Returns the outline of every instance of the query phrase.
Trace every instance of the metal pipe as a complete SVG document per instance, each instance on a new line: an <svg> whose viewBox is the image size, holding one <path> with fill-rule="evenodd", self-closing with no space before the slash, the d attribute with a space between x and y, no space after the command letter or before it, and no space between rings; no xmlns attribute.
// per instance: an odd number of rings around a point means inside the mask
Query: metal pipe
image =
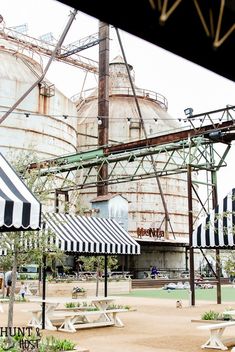
<svg viewBox="0 0 235 352"><path fill-rule="evenodd" d="M42 289L42 329L45 329L45 310L46 302L45 304L46 294L46 255L47 254L43 253L43 272Z"/></svg>
<svg viewBox="0 0 235 352"><path fill-rule="evenodd" d="M217 247L216 250L216 270L217 288L217 304L221 304L221 271L220 255L220 251ZM214 185L212 188L212 200L213 208L215 208L216 207L218 203L217 188L217 182L216 171L212 171L211 173L212 179L212 184Z"/></svg>
<svg viewBox="0 0 235 352"><path fill-rule="evenodd" d="M107 297L108 293L107 286L108 270L108 257L106 253L104 256L104 274L105 278L104 283L104 296Z"/></svg>

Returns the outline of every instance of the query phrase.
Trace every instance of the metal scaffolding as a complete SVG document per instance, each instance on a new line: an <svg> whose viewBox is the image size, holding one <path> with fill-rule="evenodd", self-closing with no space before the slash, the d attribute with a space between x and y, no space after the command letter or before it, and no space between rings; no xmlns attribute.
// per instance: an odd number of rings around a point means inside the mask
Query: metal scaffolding
<svg viewBox="0 0 235 352"><path fill-rule="evenodd" d="M114 184L133 181L150 178L157 176L161 177L179 173L186 173L189 165L192 171L217 171L222 167L226 166L225 159L231 147L231 141L235 139L235 135L231 132L235 129L234 123L235 113L235 107L227 107L227 108L214 111L207 113L194 116L195 121L199 116L200 125L195 128L149 138L142 140L126 143L105 147L47 160L29 165L30 172L36 172L38 176L36 182L46 182L45 176L50 176L51 193L55 188L68 191L94 187L102 185ZM100 170L106 164L109 171L105 178L98 177ZM72 172L74 176L74 184L67 185L65 180ZM60 177L60 182L57 176L66 173L66 177ZM54 189L53 182L53 176L56 183ZM212 124L207 125L209 119ZM220 150L216 147L220 144ZM153 162L156 170L153 169ZM131 164L131 168L127 167ZM120 169L122 172L120 176Z"/></svg>

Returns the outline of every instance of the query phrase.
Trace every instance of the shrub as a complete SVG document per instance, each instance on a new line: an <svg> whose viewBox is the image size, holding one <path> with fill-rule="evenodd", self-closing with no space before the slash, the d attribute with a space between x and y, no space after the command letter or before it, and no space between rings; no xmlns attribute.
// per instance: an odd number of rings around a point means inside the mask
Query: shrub
<svg viewBox="0 0 235 352"><path fill-rule="evenodd" d="M232 320L232 316L229 314L223 313L221 314L217 312L211 310L202 314L201 319L206 320L224 320L229 321L227 320Z"/></svg>
<svg viewBox="0 0 235 352"><path fill-rule="evenodd" d="M50 336L41 342L39 349L39 352L46 352L51 351L56 352L73 350L76 344L71 341L66 339L61 340L56 338L52 336Z"/></svg>
<svg viewBox="0 0 235 352"><path fill-rule="evenodd" d="M52 336L49 336L39 342L39 345L37 351L40 352L55 352L70 351L74 350L75 346L75 343L67 339L58 339ZM5 344L5 340L3 339L0 340L0 352L8 351L11 352L20 352L23 350L20 346L19 341L22 340L22 336L17 336L13 338L15 342L12 347L10 347L6 348Z"/></svg>
<svg viewBox="0 0 235 352"><path fill-rule="evenodd" d="M74 293L78 293L82 292L83 293L87 291L85 289L81 287L82 288L78 287L74 287L72 291Z"/></svg>
<svg viewBox="0 0 235 352"><path fill-rule="evenodd" d="M220 315L219 313L211 310L210 311L203 313L201 317L202 320L218 320Z"/></svg>

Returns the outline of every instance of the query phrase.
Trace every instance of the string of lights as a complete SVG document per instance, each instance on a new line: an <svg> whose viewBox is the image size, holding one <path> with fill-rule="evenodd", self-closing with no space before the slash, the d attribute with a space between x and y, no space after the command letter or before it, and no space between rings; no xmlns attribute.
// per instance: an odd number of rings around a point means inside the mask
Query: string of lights
<svg viewBox="0 0 235 352"><path fill-rule="evenodd" d="M112 121L118 121L120 120L125 121L129 124L133 122L140 122L139 118L137 117L115 117L117 118L106 116L87 116L71 115L67 113L55 114L46 114L38 112L26 111L14 111L10 113L12 114L25 116L26 118L35 117L44 117L61 118L65 120L70 119L84 119L97 119L97 124L102 124L102 120L104 119L108 119ZM171 121L186 122L189 120L202 122L202 120L207 121L205 120L209 121L213 120L215 122L219 120L221 121L221 115L220 118L216 117L213 119L208 114L208 117L205 113L203 117L202 114L199 114L194 116L190 113L185 117L177 118L170 116L165 116L160 118L154 117L143 117L144 121L147 121L156 123L160 121ZM0 113L4 113L8 110L0 110ZM235 109L232 110L235 111Z"/></svg>

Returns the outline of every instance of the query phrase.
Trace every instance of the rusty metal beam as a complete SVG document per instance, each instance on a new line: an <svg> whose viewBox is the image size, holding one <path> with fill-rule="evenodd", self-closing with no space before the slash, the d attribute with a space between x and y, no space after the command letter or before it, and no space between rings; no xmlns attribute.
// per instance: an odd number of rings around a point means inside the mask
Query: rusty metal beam
<svg viewBox="0 0 235 352"><path fill-rule="evenodd" d="M98 97L98 117L100 122L102 122L98 124L98 144L100 147L104 147L108 145L109 139L109 25L100 21L99 26L99 40L100 38L99 47L99 74ZM99 181L108 179L108 165L104 164L100 169L98 175L97 196L104 195L108 193L108 184Z"/></svg>
<svg viewBox="0 0 235 352"><path fill-rule="evenodd" d="M186 130L169 134L148 138L142 140L126 143L121 144L109 147L104 149L105 154L107 155L111 153L115 153L121 151L126 150L136 149L153 145L161 145L171 143L201 135L208 134L212 132L220 130L221 131L230 129L231 130L235 130L235 122L232 118L229 121L219 122L213 124L202 126L197 127L199 128ZM233 107L229 107L201 114L193 115L191 119L197 119L204 118L206 114L209 116L213 114L222 112L223 113L230 110L235 110L235 106L231 106Z"/></svg>

